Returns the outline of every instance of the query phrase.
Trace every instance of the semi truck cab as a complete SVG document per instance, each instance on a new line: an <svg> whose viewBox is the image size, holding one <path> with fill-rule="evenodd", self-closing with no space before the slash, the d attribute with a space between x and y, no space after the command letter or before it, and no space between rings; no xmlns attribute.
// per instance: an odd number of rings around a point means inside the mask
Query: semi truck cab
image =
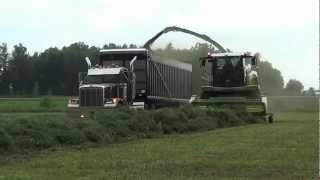
<svg viewBox="0 0 320 180"><path fill-rule="evenodd" d="M127 104L132 104L133 94L130 87L132 87L133 83L132 79L133 75L129 70L123 67L110 67L106 68L98 67L97 68L89 68L87 74L83 76L80 76L79 83L79 97L77 98L70 99L68 106L71 107L104 107L106 108L111 107L115 107Z"/></svg>
<svg viewBox="0 0 320 180"><path fill-rule="evenodd" d="M148 50L144 48L134 48L130 49L108 49L100 50L100 54L98 63L95 67L91 67L91 62L87 57L88 72L79 74L79 96L69 99L68 107L72 109L80 109L84 111L88 109L93 111L97 109L107 109L125 105L135 109L148 109L172 106L176 106L183 103L187 103L191 96L191 84L192 65L170 60L162 60L152 56Z"/></svg>
<svg viewBox="0 0 320 180"><path fill-rule="evenodd" d="M94 106L115 107L121 105L128 104L132 98L127 96L130 96L129 87L131 83L131 77L130 73L126 68L120 67L114 67L112 68L93 68L88 70L88 74L83 81L83 83L79 86L80 106ZM96 96L96 98L93 97Z"/></svg>

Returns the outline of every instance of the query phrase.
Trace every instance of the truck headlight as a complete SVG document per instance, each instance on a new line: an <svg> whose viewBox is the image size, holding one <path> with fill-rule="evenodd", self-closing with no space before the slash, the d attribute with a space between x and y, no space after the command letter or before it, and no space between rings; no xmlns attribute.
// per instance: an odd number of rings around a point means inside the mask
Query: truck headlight
<svg viewBox="0 0 320 180"><path fill-rule="evenodd" d="M197 98L197 96L196 95L192 95L190 99L189 98L189 103L193 103Z"/></svg>
<svg viewBox="0 0 320 180"><path fill-rule="evenodd" d="M79 99L74 98L70 98L72 99L69 99L69 104L79 104Z"/></svg>
<svg viewBox="0 0 320 180"><path fill-rule="evenodd" d="M117 102L117 98L113 98L112 101L115 105Z"/></svg>

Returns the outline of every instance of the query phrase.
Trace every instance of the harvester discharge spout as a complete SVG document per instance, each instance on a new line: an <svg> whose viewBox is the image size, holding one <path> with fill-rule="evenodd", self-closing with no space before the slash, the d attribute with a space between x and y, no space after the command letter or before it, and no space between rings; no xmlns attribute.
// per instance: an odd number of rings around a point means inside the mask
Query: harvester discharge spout
<svg viewBox="0 0 320 180"><path fill-rule="evenodd" d="M150 39L145 43L143 47L150 50L151 49L150 47L158 38L164 34L168 33L169 32L181 32L192 35L201 39L208 42L213 45L217 48L219 52L223 53L227 52L220 44L213 40L208 36L204 34L200 34L196 32L183 28L175 26L170 26L165 28Z"/></svg>

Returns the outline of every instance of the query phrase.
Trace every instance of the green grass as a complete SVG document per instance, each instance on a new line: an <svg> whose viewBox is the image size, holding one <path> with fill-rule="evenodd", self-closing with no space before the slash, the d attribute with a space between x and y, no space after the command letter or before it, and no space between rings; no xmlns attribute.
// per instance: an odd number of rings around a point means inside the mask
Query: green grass
<svg viewBox="0 0 320 180"><path fill-rule="evenodd" d="M269 108L271 112L290 112L294 111L305 112L318 112L319 110L319 97L314 96L310 97L306 96L271 96L273 97L268 97L268 102Z"/></svg>
<svg viewBox="0 0 320 180"><path fill-rule="evenodd" d="M52 107L46 108L40 106L40 102L42 98L0 98L0 112L58 112L62 112L66 111L67 107L67 97L50 97L52 103ZM282 112L287 111L285 112L298 111L304 111L311 112L318 111L319 107L318 105L319 99L318 97L306 97L300 96L302 97L288 96L274 96L272 97L268 97L269 108L271 112Z"/></svg>
<svg viewBox="0 0 320 180"><path fill-rule="evenodd" d="M96 147L77 146L54 149L39 152L30 157L7 161L0 166L0 179L22 179L26 180L47 179L161 179L279 179L315 179L318 171L318 114L308 112L302 113L292 112L290 113L280 113L275 116L276 120L274 124L259 124L228 128L194 134L165 136L161 138L139 140L121 144L114 144Z"/></svg>
<svg viewBox="0 0 320 180"><path fill-rule="evenodd" d="M42 107L40 104L42 98L0 98L0 112L10 112L14 113L21 112L62 112L66 110L67 104L67 98L63 97L50 97L51 101L51 106L50 108Z"/></svg>
<svg viewBox="0 0 320 180"><path fill-rule="evenodd" d="M136 139L125 143L111 144L104 143L84 144L74 146L56 146L42 151L26 150L25 154L0 154L0 180L5 179L94 179L280 179L316 179L319 169L318 162L319 125L318 118L318 99L313 97L269 97L269 104L275 115L275 124L258 124L227 128L204 132L180 135L163 135L157 138L149 139ZM53 100L54 107L48 108L40 107L40 99L12 100L6 100L0 99L0 124L17 121L21 122L42 120L62 122L67 119L65 112L66 99L58 98ZM158 113L157 117L161 116L174 118L181 117L169 110L170 114ZM180 129L185 130L183 124L172 124ZM203 120L202 115L198 121ZM137 126L138 129L144 126ZM177 133L176 129L172 133Z"/></svg>

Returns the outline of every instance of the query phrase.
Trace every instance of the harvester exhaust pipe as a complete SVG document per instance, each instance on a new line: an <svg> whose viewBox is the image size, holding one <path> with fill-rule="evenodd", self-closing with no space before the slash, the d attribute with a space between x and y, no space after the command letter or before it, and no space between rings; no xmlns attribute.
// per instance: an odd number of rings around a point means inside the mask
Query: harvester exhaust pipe
<svg viewBox="0 0 320 180"><path fill-rule="evenodd" d="M130 71L132 76L131 80L132 88L132 99L135 99L136 93L135 88L136 90L136 77L134 71L134 63L137 59L137 56L134 56L132 60L131 60L129 64L130 68Z"/></svg>
<svg viewBox="0 0 320 180"><path fill-rule="evenodd" d="M133 56L135 57L130 61L129 66L130 64L130 71L133 72L134 70L134 66L133 65L136 60L137 60L137 56Z"/></svg>
<svg viewBox="0 0 320 180"><path fill-rule="evenodd" d="M88 69L92 68L91 67L91 62L89 58L90 57L85 57L85 60L88 66Z"/></svg>

